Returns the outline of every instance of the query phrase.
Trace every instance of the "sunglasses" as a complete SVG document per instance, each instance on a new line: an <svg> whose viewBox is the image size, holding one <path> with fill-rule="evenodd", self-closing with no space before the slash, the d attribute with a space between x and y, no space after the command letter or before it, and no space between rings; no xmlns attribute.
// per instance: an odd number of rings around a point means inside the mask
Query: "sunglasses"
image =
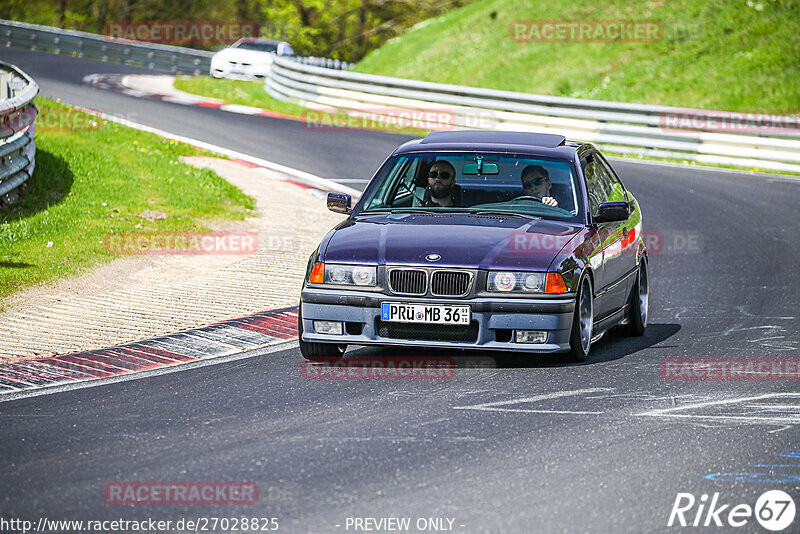
<svg viewBox="0 0 800 534"><path fill-rule="evenodd" d="M523 183L524 187L530 187L534 185L538 186L543 184L547 179L546 177L534 177L536 178L531 178L524 180L523 179Z"/></svg>
<svg viewBox="0 0 800 534"><path fill-rule="evenodd" d="M451 178L452 174L448 171L442 171L430 170L428 176L429 178L434 179L439 178L443 180L447 180Z"/></svg>

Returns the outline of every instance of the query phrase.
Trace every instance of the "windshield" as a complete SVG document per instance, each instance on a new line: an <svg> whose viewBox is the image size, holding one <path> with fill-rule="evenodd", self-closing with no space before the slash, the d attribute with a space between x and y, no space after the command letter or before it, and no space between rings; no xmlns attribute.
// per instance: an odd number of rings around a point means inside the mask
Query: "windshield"
<svg viewBox="0 0 800 534"><path fill-rule="evenodd" d="M242 49L259 51L266 52L276 52L278 47L277 43L245 41L234 45L234 47Z"/></svg>
<svg viewBox="0 0 800 534"><path fill-rule="evenodd" d="M414 153L394 156L386 162L365 192L357 213L362 214L409 210L441 211L498 212L558 220L580 221L581 205L577 179L572 165L568 160L520 154L464 152Z"/></svg>

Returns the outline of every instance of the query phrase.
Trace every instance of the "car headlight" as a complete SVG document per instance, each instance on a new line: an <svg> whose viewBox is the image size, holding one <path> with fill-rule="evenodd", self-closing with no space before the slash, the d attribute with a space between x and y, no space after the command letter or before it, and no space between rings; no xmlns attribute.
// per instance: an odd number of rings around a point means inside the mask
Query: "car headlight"
<svg viewBox="0 0 800 534"><path fill-rule="evenodd" d="M552 272L546 273L499 271L489 271L487 282L487 291L494 292L513 293L525 293L530 294L539 293L556 294L567 293L568 289L561 274Z"/></svg>
<svg viewBox="0 0 800 534"><path fill-rule="evenodd" d="M544 293L545 285L546 277L545 273L520 272L502 271L490 271L488 274L487 287L487 291L498 292Z"/></svg>
<svg viewBox="0 0 800 534"><path fill-rule="evenodd" d="M342 264L325 264L321 269L323 273L322 279L324 284L341 285L352 285L366 287L375 287L377 278L375 266L348 265ZM315 282L313 274L310 282ZM324 265L319 263L316 265Z"/></svg>

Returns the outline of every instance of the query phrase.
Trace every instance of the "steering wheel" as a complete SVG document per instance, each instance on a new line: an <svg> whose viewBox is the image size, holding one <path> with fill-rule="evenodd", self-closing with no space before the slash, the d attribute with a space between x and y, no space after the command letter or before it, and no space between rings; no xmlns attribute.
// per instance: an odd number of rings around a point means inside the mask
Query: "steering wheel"
<svg viewBox="0 0 800 534"><path fill-rule="evenodd" d="M512 200L514 201L521 200L529 200L536 201L541 203L543 202L541 198L536 196L530 195L524 195L522 196L516 197Z"/></svg>
<svg viewBox="0 0 800 534"><path fill-rule="evenodd" d="M421 204L424 202L424 198L419 198L411 188L409 185L401 181L400 186L407 192L416 200Z"/></svg>

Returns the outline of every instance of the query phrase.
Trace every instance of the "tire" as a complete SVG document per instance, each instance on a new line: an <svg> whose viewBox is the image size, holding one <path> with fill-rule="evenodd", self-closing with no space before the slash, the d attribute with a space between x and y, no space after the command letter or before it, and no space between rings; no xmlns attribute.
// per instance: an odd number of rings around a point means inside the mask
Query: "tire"
<svg viewBox="0 0 800 534"><path fill-rule="evenodd" d="M588 357L591 346L591 342L593 325L593 295L591 279L585 275L580 281L572 324L570 340L570 349L566 356L572 361L577 362L584 362Z"/></svg>
<svg viewBox="0 0 800 534"><path fill-rule="evenodd" d="M643 335L647 325L649 309L649 274L646 258L640 260L636 281L629 298L628 307L628 315L629 323L623 326L620 331L623 335L630 336L641 336Z"/></svg>
<svg viewBox="0 0 800 534"><path fill-rule="evenodd" d="M326 343L306 342L302 340L303 329L302 312L302 305L298 309L298 338L300 351L303 357L307 360L317 362L334 363L342 358L347 346L346 344Z"/></svg>

